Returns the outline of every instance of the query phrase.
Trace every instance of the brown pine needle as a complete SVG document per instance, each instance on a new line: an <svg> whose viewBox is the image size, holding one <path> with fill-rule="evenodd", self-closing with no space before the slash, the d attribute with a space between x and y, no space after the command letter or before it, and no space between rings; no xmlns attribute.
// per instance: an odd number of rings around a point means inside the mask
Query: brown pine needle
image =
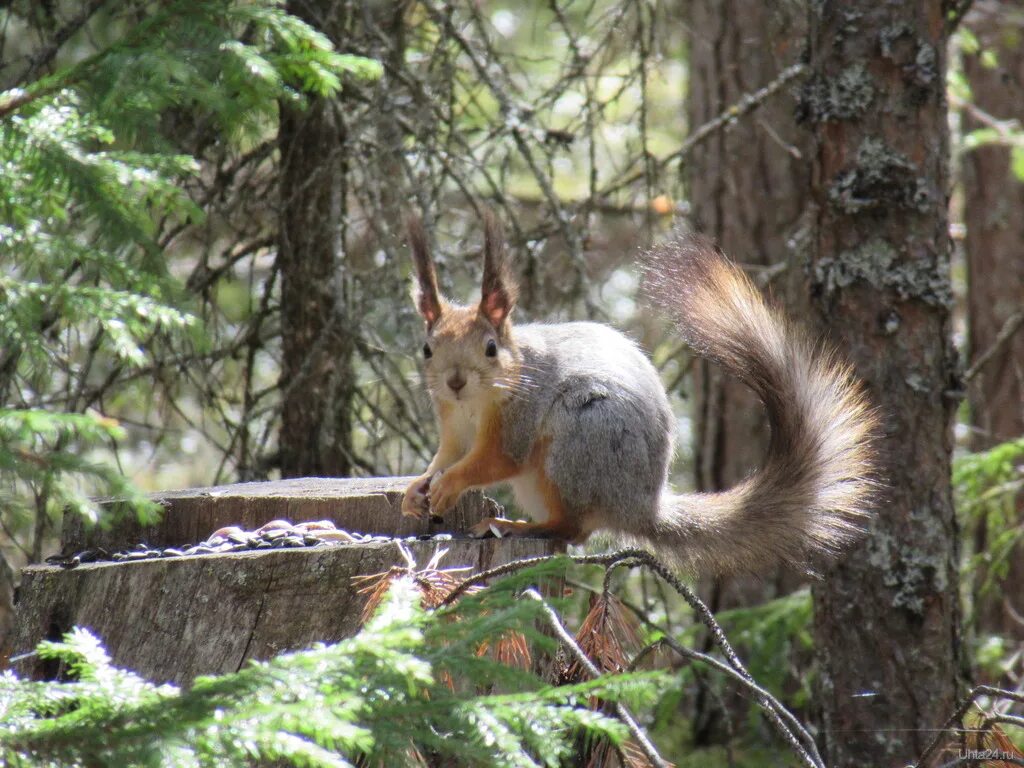
<svg viewBox="0 0 1024 768"><path fill-rule="evenodd" d="M526 670L530 670L532 663L532 658L526 637L522 633L515 631L507 631L501 635L493 650L494 659L506 666L516 667ZM482 657L491 650L490 643L486 641L481 644L476 653L477 657Z"/></svg>
<svg viewBox="0 0 1024 768"><path fill-rule="evenodd" d="M998 722L993 721L1000 715L993 713L987 713L979 706L975 705L974 717L965 717L963 724L965 728L963 746L971 752L993 755L990 759L979 759L978 765L987 768L1010 768L1016 764L1000 758L995 755L1011 758L1024 759L1024 755L1009 738ZM950 748L951 752L960 748Z"/></svg>
<svg viewBox="0 0 1024 768"><path fill-rule="evenodd" d="M575 637L576 642L585 654L601 672L615 674L627 671L630 665L629 659L635 655L641 645L636 622L615 596L606 590L591 596L590 608ZM617 750L609 741L601 739L587 748L587 768L603 768L622 765L626 768L652 768L653 764L642 750L633 741L627 741ZM564 672L565 682L577 682L590 679L591 675L578 660L574 660ZM608 710L608 706L595 697L590 702L590 708Z"/></svg>
<svg viewBox="0 0 1024 768"><path fill-rule="evenodd" d="M615 596L605 591L591 596L591 606L576 635L576 642L602 673L621 673L629 667L629 660L639 649L640 643L635 621ZM578 661L574 661L567 670L567 677L574 682L590 678Z"/></svg>
<svg viewBox="0 0 1024 768"><path fill-rule="evenodd" d="M607 740L603 740L593 745L586 763L586 768L643 768L654 768L652 763L641 749L632 741L625 741L618 750Z"/></svg>
<svg viewBox="0 0 1024 768"><path fill-rule="evenodd" d="M360 617L361 624L365 624L376 611L394 580L400 578L410 578L421 594L421 604L424 609L431 610L443 605L454 588L463 580L461 576L455 575L469 569L465 567L439 568L440 562L447 553L448 549L438 550L424 568L419 569L412 555L403 545L399 544L399 549L407 564L406 566L393 566L386 571L374 574L353 577L352 581L357 587L357 593L368 595L367 600ZM466 591L467 595L479 591L479 587Z"/></svg>

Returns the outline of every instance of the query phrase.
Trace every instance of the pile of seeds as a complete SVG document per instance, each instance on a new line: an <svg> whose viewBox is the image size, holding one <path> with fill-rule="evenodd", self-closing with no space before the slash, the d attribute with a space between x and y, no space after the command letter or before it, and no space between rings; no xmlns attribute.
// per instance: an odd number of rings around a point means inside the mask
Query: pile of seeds
<svg viewBox="0 0 1024 768"><path fill-rule="evenodd" d="M274 520L253 531L246 531L237 526L228 526L217 530L206 540L198 544L186 547L153 548L142 542L132 549L111 554L102 549L87 550L70 556L58 555L46 559L48 563L69 568L87 562L110 561L119 562L273 549L305 547L319 547L378 542L395 541L396 537L345 531L337 528L333 522L327 520L294 524L285 520ZM398 540L449 540L453 537L449 532L406 537Z"/></svg>

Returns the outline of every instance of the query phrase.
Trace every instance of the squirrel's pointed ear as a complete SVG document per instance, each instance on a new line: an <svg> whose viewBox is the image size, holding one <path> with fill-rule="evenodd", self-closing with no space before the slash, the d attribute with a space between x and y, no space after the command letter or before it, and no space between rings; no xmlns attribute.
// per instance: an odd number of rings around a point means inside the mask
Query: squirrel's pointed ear
<svg viewBox="0 0 1024 768"><path fill-rule="evenodd" d="M442 312L442 303L439 296L435 267L428 248L426 235L421 219L413 213L406 215L406 228L416 274L416 281L413 286L413 297L419 313L427 323L428 328L435 324Z"/></svg>
<svg viewBox="0 0 1024 768"><path fill-rule="evenodd" d="M489 211L485 211L484 216L485 242L484 247L484 268L481 300L478 311L498 330L514 308L518 293L518 289L507 263L507 251L501 226L496 217Z"/></svg>

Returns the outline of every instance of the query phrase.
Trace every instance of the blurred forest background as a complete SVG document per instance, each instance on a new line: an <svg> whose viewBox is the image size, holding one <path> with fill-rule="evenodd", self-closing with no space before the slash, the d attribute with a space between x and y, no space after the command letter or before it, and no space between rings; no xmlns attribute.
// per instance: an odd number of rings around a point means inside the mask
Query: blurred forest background
<svg viewBox="0 0 1024 768"><path fill-rule="evenodd" d="M681 222L712 236L794 315L843 348L863 375L886 420L885 472L891 491L869 542L812 593L792 572L699 584L759 680L801 714L822 724L832 765L882 765L915 753L951 711L968 678L1019 690L1024 683L1024 550L1020 547L1024 436L1024 3L988 0L894 4L724 0L362 1L11 0L0 7L0 576L6 622L19 567L51 555L63 513L100 518L94 495L125 495L147 515L146 491L281 477L414 474L428 463L437 439L430 404L419 378L422 325L409 300L403 213L414 209L425 217L446 294L466 299L478 289L482 208L494 209L505 225L522 291L517 319L595 319L624 329L650 352L676 402L680 435L674 482L704 490L728 487L756 467L767 437L763 414L743 388L692 357L635 299L634 252ZM779 765L761 752L753 706L725 682L696 673L658 703L652 733L677 765ZM678 601L641 577L630 577L621 592L658 625L704 642ZM849 733L885 729L891 722L908 731L853 748ZM860 700L843 694L867 665L872 671Z"/></svg>

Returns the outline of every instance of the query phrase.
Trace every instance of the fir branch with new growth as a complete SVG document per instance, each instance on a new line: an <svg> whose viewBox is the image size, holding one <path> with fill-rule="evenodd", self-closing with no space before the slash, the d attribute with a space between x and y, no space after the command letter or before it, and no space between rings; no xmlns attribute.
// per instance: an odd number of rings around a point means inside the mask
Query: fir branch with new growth
<svg viewBox="0 0 1024 768"><path fill-rule="evenodd" d="M273 132L279 100L302 104L308 94L325 97L338 91L346 77L375 78L382 71L375 61L336 52L327 37L285 10L278 0L239 1L161 2L140 19L124 11L105 17L107 27L122 34L90 55L0 93L0 231L5 267L0 283L0 400L9 408L0 415L0 468L7 527L17 535L30 561L39 559L42 538L65 508L96 519L103 513L89 495L118 495L144 515L156 511L113 466L89 456L91 446L114 446L122 433L103 413L103 401L126 391L146 373L155 379L169 360L204 351L207 337L193 301L172 273L164 233L184 223L198 223L204 215L201 204L189 195L188 182L201 168L192 152L204 145L184 140L173 126L185 117L207 127L207 140L219 135L238 148ZM5 26L20 23L14 11L6 11Z"/></svg>
<svg viewBox="0 0 1024 768"><path fill-rule="evenodd" d="M575 753L578 738L605 739L617 748L629 737L625 724L588 706L593 696L605 701L649 705L672 684L667 673L647 671L605 676L573 685L551 686L527 670L508 667L480 649L510 631L525 633L533 643L550 651L554 642L536 629L543 608L506 587L465 599L467 606L427 612L419 605L424 596L409 574L388 581L387 593L361 632L351 639L254 663L235 674L199 679L188 689L148 683L132 673L114 668L97 638L78 628L61 641L41 643L37 653L62 663L69 681L39 683L19 679L9 672L0 677L0 760L11 766L102 764L195 766L275 759L298 766L350 766L363 759L372 765L424 765L424 755L451 763L496 766L560 766ZM497 684L517 693L487 693ZM543 575L535 570L525 578Z"/></svg>

